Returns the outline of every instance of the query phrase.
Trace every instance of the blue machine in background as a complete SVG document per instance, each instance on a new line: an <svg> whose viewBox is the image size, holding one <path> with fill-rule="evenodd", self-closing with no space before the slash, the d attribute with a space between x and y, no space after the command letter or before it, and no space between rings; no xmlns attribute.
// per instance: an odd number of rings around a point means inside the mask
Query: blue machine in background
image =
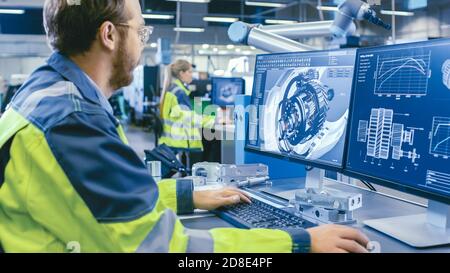
<svg viewBox="0 0 450 273"><path fill-rule="evenodd" d="M225 78L213 77L212 80L212 104L222 107L230 106L234 106L235 102L236 96L245 94L245 80L241 78Z"/></svg>

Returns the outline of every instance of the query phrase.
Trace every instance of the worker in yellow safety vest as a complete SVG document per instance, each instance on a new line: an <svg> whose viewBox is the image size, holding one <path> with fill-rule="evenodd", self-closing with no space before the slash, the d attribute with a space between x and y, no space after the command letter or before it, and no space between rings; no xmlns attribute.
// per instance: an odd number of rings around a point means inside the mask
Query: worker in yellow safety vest
<svg viewBox="0 0 450 273"><path fill-rule="evenodd" d="M204 149L202 141L202 128L213 128L215 121L215 117L207 115L201 115L195 112L190 97L191 92L187 87L193 80L193 67L187 60L178 60L167 67L163 92L161 98L160 112L163 123L163 133L158 143L165 144L171 148L177 153L190 158L190 165L202 160L202 154Z"/></svg>
<svg viewBox="0 0 450 273"><path fill-rule="evenodd" d="M177 214L191 213L194 208L212 210L221 206L252 201L243 193L235 188L198 192L193 190L193 183L190 179L164 180L157 184L147 172L143 163L127 143L126 137L107 100L115 91L132 83L132 72L139 62L143 50L153 29L145 24L139 0L84 0L74 1L46 0L44 7L44 22L48 40L54 51L46 64L36 70L16 94L5 113L0 119L0 252L69 252L75 248L82 252L313 252L366 252L367 237L355 229L339 226L322 226L309 229L295 229L273 230L265 229L243 230L235 228L219 228L208 230L194 230L184 227Z"/></svg>

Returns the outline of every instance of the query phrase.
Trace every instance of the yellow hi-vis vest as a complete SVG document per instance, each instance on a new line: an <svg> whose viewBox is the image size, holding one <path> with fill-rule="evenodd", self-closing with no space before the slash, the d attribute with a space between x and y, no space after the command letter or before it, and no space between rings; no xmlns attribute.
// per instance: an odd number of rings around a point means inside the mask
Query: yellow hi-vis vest
<svg viewBox="0 0 450 273"><path fill-rule="evenodd" d="M46 65L36 70L11 102L10 107L0 119L0 247L6 252L69 252L73 251L88 252L236 252L274 252L309 251L309 234L302 229L284 230L220 228L208 230L194 230L185 228L176 213L193 213L193 183L190 179L164 180L157 184L149 174L140 158L127 144L124 133L105 101L100 98L96 87L76 64L58 53L54 53Z"/></svg>
<svg viewBox="0 0 450 273"><path fill-rule="evenodd" d="M185 87L181 81L177 79L170 87L170 91L165 94L165 97L163 102L161 116L163 120L163 133L159 141L160 144L165 144L172 148L182 150L201 151L203 150L201 130L203 128L212 128L214 124L214 117L210 116L203 116L198 114L194 111L189 97L190 91Z"/></svg>

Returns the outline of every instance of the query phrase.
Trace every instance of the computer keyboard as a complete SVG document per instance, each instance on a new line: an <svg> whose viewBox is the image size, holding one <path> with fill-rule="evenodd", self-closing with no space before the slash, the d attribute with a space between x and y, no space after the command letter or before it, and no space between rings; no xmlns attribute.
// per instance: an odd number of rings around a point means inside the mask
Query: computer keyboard
<svg viewBox="0 0 450 273"><path fill-rule="evenodd" d="M293 214L253 198L251 204L242 203L230 206L227 206L213 211L214 214L236 227L249 229L254 228L282 229L287 228L308 228L316 226L316 225Z"/></svg>

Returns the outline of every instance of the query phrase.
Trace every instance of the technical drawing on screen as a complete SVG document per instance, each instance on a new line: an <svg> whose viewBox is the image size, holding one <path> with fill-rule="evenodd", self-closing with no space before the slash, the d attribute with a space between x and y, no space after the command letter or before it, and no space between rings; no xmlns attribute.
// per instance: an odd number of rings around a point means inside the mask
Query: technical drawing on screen
<svg viewBox="0 0 450 273"><path fill-rule="evenodd" d="M449 166L450 150L450 39L439 40L385 47L366 48L358 51L355 79L353 116L349 138L349 151L347 168L351 171L408 186L417 190L445 196L450 196L450 170Z"/></svg>
<svg viewBox="0 0 450 273"><path fill-rule="evenodd" d="M249 123L249 134L247 147L309 161L313 161L336 167L342 167L346 128L349 116L349 109L356 52L355 50L330 51L261 55L257 57L252 103L254 110L250 112Z"/></svg>

